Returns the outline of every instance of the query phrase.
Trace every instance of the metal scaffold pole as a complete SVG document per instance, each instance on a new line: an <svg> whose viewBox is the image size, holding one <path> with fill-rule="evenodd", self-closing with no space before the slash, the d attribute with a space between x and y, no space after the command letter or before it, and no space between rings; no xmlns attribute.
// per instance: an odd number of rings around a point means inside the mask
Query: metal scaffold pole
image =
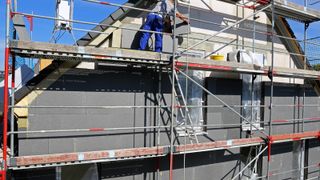
<svg viewBox="0 0 320 180"><path fill-rule="evenodd" d="M188 3L188 12L187 14L189 22L188 25L187 36L187 40L186 47L190 47L189 46L191 27L191 0L189 0ZM183 171L184 176L184 180L188 179L187 178L186 166L187 160L187 155L188 154L184 153L183 158L183 163L184 173ZM188 79L185 79L185 94L186 104L184 105L188 106L188 95L189 91L188 89L189 83ZM188 107L184 108L184 113L185 115L188 113L188 117L190 117L189 122L190 120L190 124L192 120L190 115L188 111ZM186 146L187 142L187 136L184 136L184 143ZM187 129L187 119L186 117L186 122L184 123L185 129L186 131ZM185 70L188 75L189 73L189 68L187 65L187 67ZM188 65L188 54L186 55L187 63ZM213 10L209 8L212 12ZM177 72L176 75L178 76ZM184 93L182 92L181 92L182 94ZM201 110L203 108L202 106ZM185 148L184 151L186 150Z"/></svg>
<svg viewBox="0 0 320 180"><path fill-rule="evenodd" d="M259 158L261 154L262 154L266 151L268 147L266 147L260 151L247 165L243 168L242 169L239 173L234 176L233 176L232 180L238 179L237 178L239 175L240 177L238 178L240 178L244 171L254 162Z"/></svg>
<svg viewBox="0 0 320 180"><path fill-rule="evenodd" d="M267 173L267 179L269 179L269 174L271 163L271 153L272 155L271 149L272 139L269 138L272 137L272 115L273 104L274 86L274 79L273 75L274 71L274 58L275 54L274 49L274 43L275 37L274 39L275 29L275 13L274 0L271 0L271 26L272 24L271 33L271 66L269 72L271 72L270 81L270 94L269 113L269 126L268 153Z"/></svg>
<svg viewBox="0 0 320 180"><path fill-rule="evenodd" d="M5 49L4 68L5 72L4 73L4 86L3 95L4 93L3 99L4 97L3 104L3 141L2 148L3 154L2 171L1 175L3 180L6 180L7 162L7 140L8 112L9 88L8 86L9 82L8 83L9 79L8 80L9 74L9 63L10 51L9 47L10 29L10 10L11 0L7 0L6 3L6 18L5 37Z"/></svg>
<svg viewBox="0 0 320 180"><path fill-rule="evenodd" d="M310 23L306 22L304 24L304 41L303 45L304 57L303 56L304 60L304 70L307 70L307 47L306 49L307 43L306 44L307 38L307 30L309 26L309 24ZM302 107L301 117L303 120L304 116L304 112L305 108L304 110L305 100L305 92L306 94L305 90L306 80L305 78L303 81L303 86L302 91L303 89ZM302 121L302 128L301 130L303 133L304 129L304 121Z"/></svg>
<svg viewBox="0 0 320 180"><path fill-rule="evenodd" d="M169 180L173 180L173 170L174 146L174 132L175 106L175 93L174 95L175 89L175 69L176 47L175 38L176 40L176 22L177 14L176 16L177 10L177 0L173 0L174 4L173 26L173 30L172 41L173 42L172 49L172 70L171 75L172 79L171 100L171 115L170 134L170 144L169 171Z"/></svg>
<svg viewBox="0 0 320 180"><path fill-rule="evenodd" d="M177 25L177 17L180 18L177 7L186 6L187 2L179 4L177 0L173 0L174 9L173 22L173 29L172 33L157 32L145 30L139 30L125 26L106 25L106 27L112 27L116 29L126 29L132 31L155 33L172 36L172 53L159 53L143 51L130 50L126 49L121 46L113 47L111 44L110 47L77 47L69 45L49 44L34 42L24 42L20 39L16 39L15 35L10 40L10 17L17 15L29 16L24 13L17 13L16 4L16 0L6 0L7 4L5 63L3 126L3 157L1 173L4 180L7 171L24 169L43 168L90 163L100 163L133 160L151 158L155 159L156 168L149 172L143 172L146 169L140 170L145 174L149 173L153 173L154 179L162 179L162 161L169 166L169 180L174 180L174 169L176 169L175 175L176 179L187 179L191 169L190 164L198 167L202 166L210 166L217 162L211 161L204 165L197 162L192 162L194 157L190 158L188 153L212 152L218 150L228 150L234 148L239 148L240 156L247 156L248 159L245 165L239 164L239 172L233 173L231 178L236 179L240 179L247 175L248 168L252 179L259 174L263 175L267 179L275 175L275 166L271 170L271 145L278 143L291 142L301 143L301 165L294 170L300 170L302 174L307 167L308 163L303 164L304 141L307 139L314 139L319 138L320 134L319 129L312 131L304 131L304 122L319 121L320 117L303 117L309 114L304 112L304 107L319 107L318 104L305 105L306 91L309 96L304 80L303 89L303 104L297 103L287 105L281 104L272 104L279 99L274 92L277 88L277 81L274 82L274 77L306 78L310 78L314 80L319 80L320 74L307 70L306 42L307 34L307 24L305 24L304 41L304 55L299 54L299 61L304 60L304 70L300 69L295 69L291 70L285 67L279 67L275 66L275 57L280 51L278 47L278 38L286 39L292 41L297 39L277 35L275 30L276 22L278 23L275 0L265 0L269 2L264 4L254 1L262 7L253 6L253 13L245 17L244 5L243 7L243 17L239 19L239 12L237 12L237 18L233 24L221 26L220 31L211 29L215 33L207 35L204 39L202 36L196 37L197 31L191 34L190 19L195 23L201 21L191 17L191 9L190 0L188 2L188 14L189 22L187 35L179 35L177 28L180 24ZM32 105L15 105L15 81L15 58L19 56L24 57L29 56L39 58L49 57L58 61L76 60L80 62L85 61L101 63L103 60L107 67L122 65L114 69L128 70L126 68L130 67L135 71L144 72L145 67L153 71L152 81L158 79L157 86L152 83L152 95L144 97L147 98L151 97L152 101L149 106L138 106L136 100L138 96L134 95L134 101L133 105L124 106L126 105L116 106L108 103L104 106L100 105L90 106L83 102L78 106L54 105L54 106ZM70 129L66 126L53 129L37 129L31 128L14 130L15 123L14 108L17 112L21 109L32 109L32 113L45 108L52 109L58 113L60 109L77 109L85 111L95 109L109 110L122 109L133 111L134 122L133 125L119 124L127 127L118 127L118 126L106 128L93 123L89 125L90 127ZM111 138L115 131L128 132L133 134L133 145L126 149L121 145L120 149L112 149L112 145L100 147L99 151L79 152L80 148L71 153L64 152L60 153L19 156L23 151L19 152L14 150L15 142L13 138L23 136L29 138L38 137L51 138L63 134L67 134L76 139L83 134L91 136L95 136L101 133L105 136ZM242 32L237 31L237 38L221 48L211 47L205 49L215 48L209 55L207 51L196 47L202 43L206 43L205 46L210 46L210 43L216 43L221 38L229 39L218 35L224 33L228 34L232 28L239 30L248 31L248 29L243 28L241 23L247 23L245 22L253 17L253 31L251 49L259 54L261 49L260 34L267 34L267 41L268 47L264 49L268 51L270 66L256 67L254 63L248 64L237 62L219 62L211 61L207 59L210 55L219 51L226 46L235 46L244 48L249 47L250 43L246 36L242 36ZM210 77L218 78L215 74L217 72L252 75L251 90L251 105L238 105L230 104L228 99L221 96L214 90L210 90L212 85L211 82L200 83L195 75L197 71L207 71L214 72ZM257 75L260 77L270 75L270 100L263 105L257 105L253 103L255 98L254 86L255 84L254 80ZM219 117L222 122L217 122L215 113L213 119L208 108L222 108L230 111L238 116L250 125L250 133L247 138L242 137L243 131L239 118L234 118L232 122L238 124L225 124L231 121L225 121L225 117ZM188 108L197 108L207 112L200 115L205 117L197 124L197 130L201 128L206 129L198 135L203 136L200 143L196 140L197 144L187 142L187 135L191 129L197 139L192 123L194 122L190 117ZM293 119L272 119L276 117L277 107L290 107L300 110L298 120L295 115ZM200 103L195 105L191 100L193 88L188 87L188 85L194 85L201 90L201 97L204 93L208 97L213 97L213 100L220 103L217 105L210 105L213 101L209 99L202 98ZM276 132L277 125L290 124L300 127L291 134L285 134L273 135L273 131ZM264 12L271 9L268 15L270 22L267 23L267 32L258 31L262 28L257 20L259 12ZM215 134L221 129L227 132L231 129L237 129L241 132L239 139L224 136L222 140ZM127 8L136 11L151 12L150 10L93 0L85 0L85 1L123 8ZM151 112L147 123L140 126L135 122L139 122L140 116L136 111L137 109L147 112ZM140 130L150 131L152 135L146 135L147 140L142 140L151 145L140 147L140 140L136 141ZM270 116L256 123L257 118L254 118L253 110L258 107L264 110L262 114L266 114ZM251 118L245 116L244 113L238 112L244 107L251 107ZM11 82L11 89L12 97L9 96L9 78L10 70L9 59L12 55ZM102 26L104 24L73 20L67 20L65 21ZM186 46L178 46L177 40L181 37L187 40ZM171 80L171 93L166 89L167 82L167 74ZM111 34L103 28L103 32L93 30L87 31L102 34ZM59 19L46 16L40 16L32 15L36 17L50 20ZM184 119L184 129L178 132L181 119ZM249 155L241 151L246 147L250 147ZM166 102L166 92L171 98L171 104ZM264 162L263 155L268 151L268 161ZM49 88L36 84L44 91L50 91ZM285 49L285 53L289 55L297 54ZM63 68L59 67L54 68L53 74ZM182 167L183 162L183 178L178 169ZM7 156L7 147L11 147L11 153ZM178 119L179 113L183 114L185 118ZM263 124L266 129L260 128L257 123ZM104 91L106 96L110 96L109 90ZM258 98L263 102L267 95ZM298 97L301 101L301 90L299 87L299 93ZM15 1L13 13L10 7ZM93 68L94 73L101 70L98 68ZM11 128L10 132L8 132L8 127L9 119ZM10 146L6 146L8 138L10 138ZM28 113L29 120L33 119L32 115ZM206 54L199 59L198 54ZM181 131L185 131L184 135L179 135ZM273 158L274 163L278 162L276 158ZM29 92L37 91L37 87ZM17 89L16 97L20 96ZM230 103L235 103L239 101L230 101ZM111 121L112 116L106 118ZM184 143L182 143L182 136L184 136ZM217 87L221 84L212 84ZM88 91L79 88L79 91ZM266 162L267 164L266 175L265 170ZM209 72L204 78L209 77ZM244 95L240 93L240 99ZM62 177L58 174L57 179ZM16 119L22 117L17 115ZM177 90L182 94L178 95ZM241 37L243 42L239 42ZM101 127L91 127L96 125ZM229 164L229 159L225 161ZM183 100L177 99L178 96ZM213 11L210 5L209 9ZM270 24L272 27L270 33ZM217 38L211 41L213 37ZM181 88L182 84L186 86ZM125 93L131 93L131 90ZM107 150L102 148L111 148ZM105 71L109 72L109 68ZM150 126L146 125L150 122Z"/></svg>
<svg viewBox="0 0 320 180"><path fill-rule="evenodd" d="M11 104L10 102L11 107L10 108L8 107L10 110L10 151L10 156L13 157L14 157L14 132L14 126L15 122L14 117L14 113L15 95L15 71L16 57L14 56L12 57L11 78Z"/></svg>
<svg viewBox="0 0 320 180"><path fill-rule="evenodd" d="M14 113L15 99L14 101L16 88L15 83L15 79L16 60L16 56L12 56L11 73L11 95L10 112L10 139L11 157L14 157L15 153L14 142L14 123L15 125L14 117ZM13 3L13 9L16 13L18 10L18 4L17 0L14 0ZM14 30L13 35L13 39L17 40L17 32L18 31Z"/></svg>
<svg viewBox="0 0 320 180"><path fill-rule="evenodd" d="M156 137L157 139L157 147L160 147L161 143L160 144L161 138L161 118L162 108L161 110L162 104L162 67L159 63L158 68L158 72L156 71L158 74L158 90L157 101L158 105L157 112L157 119L155 127L156 125L157 127L157 133L156 131L157 137ZM158 158L157 173L157 179L160 180L160 157Z"/></svg>
<svg viewBox="0 0 320 180"><path fill-rule="evenodd" d="M14 146L15 146L14 138L14 134L13 134L15 125L14 127L15 122L14 115L15 97L15 72L16 60L16 56L12 56L11 76L11 95L10 112L11 115L10 120L10 134L11 132L10 139L10 151L11 149L10 153L11 157L14 157L15 150ZM17 11L17 0L14 0L14 6L13 10L16 11ZM17 39L17 34L16 30L14 30L13 39Z"/></svg>
<svg viewBox="0 0 320 180"><path fill-rule="evenodd" d="M300 178L302 178L306 177L305 174L306 173L307 175L307 172L305 168L305 156L307 155L305 151L305 145L306 141L305 140L301 140L300 143L301 143L300 150L300 164L299 168L300 174ZM309 22L305 22L304 25L304 36L303 40L304 46L303 44L304 60L304 70L307 70L307 46L306 48L307 42L307 30L309 26ZM306 81L304 78L303 83L302 91L303 89L302 106L302 110L301 114L302 124L301 131L304 132L305 127L305 122L304 118L305 112L305 105L306 87ZM304 5L306 9L307 7L307 0L304 0ZM299 96L300 98L300 95Z"/></svg>

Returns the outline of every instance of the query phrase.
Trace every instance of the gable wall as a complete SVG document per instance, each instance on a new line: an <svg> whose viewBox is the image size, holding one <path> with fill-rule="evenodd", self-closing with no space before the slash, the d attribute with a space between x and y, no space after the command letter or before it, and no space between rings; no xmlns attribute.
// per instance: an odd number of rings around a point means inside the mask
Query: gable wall
<svg viewBox="0 0 320 180"><path fill-rule="evenodd" d="M204 0L204 2L195 0L191 0L190 13L190 17L193 18L216 23L213 24L191 20L191 33L187 38L188 27L178 25L177 32L184 38L177 41L178 47L185 48L200 41L208 36L217 32L225 28L217 25L231 25L241 18L249 16L254 12L251 9L245 8L228 3L215 0ZM209 54L215 50L222 47L227 43L232 42L232 45L228 45L218 52L226 56L228 52L243 48L252 51L254 50L251 46L255 45L255 52L265 55L266 59L265 65L271 65L272 56L270 50L272 45L271 40L271 36L261 33L255 33L256 38L253 43L253 33L250 31L235 29L230 29L223 33L194 48L194 50ZM110 47L108 46L136 49L138 48L138 44L141 33L133 30L122 29L118 29L113 35L111 39L100 44L104 47ZM275 66L291 68L297 68L292 58L279 38L275 37ZM146 12L141 13L133 9L121 22L121 27L136 29L140 29L141 28L147 14ZM270 32L271 28L270 21L264 12L256 14L260 17L255 22L256 30ZM302 84L304 80L291 78L275 78L275 82ZM170 36L164 34L164 52L172 52L172 41ZM249 29L253 30L253 19L251 16L250 18L237 26L237 27ZM186 14L189 12L187 3L180 2L178 9L181 13ZM149 44L152 48L154 40L150 40ZM263 77L263 81L269 81L267 77ZM208 8L213 8L214 12Z"/></svg>

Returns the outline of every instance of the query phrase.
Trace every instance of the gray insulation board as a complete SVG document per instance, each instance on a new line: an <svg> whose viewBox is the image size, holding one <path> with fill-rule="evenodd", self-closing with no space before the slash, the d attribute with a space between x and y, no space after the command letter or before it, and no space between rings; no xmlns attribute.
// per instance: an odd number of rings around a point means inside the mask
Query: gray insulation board
<svg viewBox="0 0 320 180"><path fill-rule="evenodd" d="M121 70L113 71L109 69L105 71L97 70L88 70L72 69L48 87L31 104L35 106L145 106L153 106L157 104L158 74L151 71L127 71ZM157 110L150 108L126 109L68 108L33 108L29 109L28 126L28 130L80 129L87 128L107 128L152 126L157 124L159 117ZM19 155L31 155L47 153L54 153L101 150L140 147L150 147L156 145L156 132L152 129L140 130L128 130L85 133L31 134L24 136L19 136ZM207 78L206 83L207 88L228 104L235 105L241 103L241 90L242 82L238 80ZM205 120L207 124L236 124L241 122L240 117L226 108L207 108L205 111ZM207 128L207 135L199 136L199 142L206 142L216 140L224 140L244 137L240 127L218 128ZM275 86L275 103L292 103L296 90L290 87L281 87ZM162 105L170 105L170 83L167 75L163 74L161 97L163 97ZM274 134L297 132L296 125L288 124L274 125ZM170 108L162 108L160 117L161 125L167 125L170 119ZM281 109L279 110L274 110L275 114L273 118L289 119L293 117L292 113L286 110ZM160 145L168 145L170 136L169 128L161 130L160 141ZM205 96L207 105L221 105L221 103L211 96ZM307 130L315 130L319 129L319 123L318 122L306 123ZM307 116L317 116L319 111L306 111ZM268 105L268 87L266 86L264 102ZM181 137L176 139L175 144L184 143L185 138ZM306 98L306 103L313 102L314 98L312 94ZM268 121L268 111L266 108L263 116L265 121ZM240 112L240 107L235 111ZM45 87L37 87L42 90ZM284 91L286 95L280 93Z"/></svg>
<svg viewBox="0 0 320 180"><path fill-rule="evenodd" d="M137 72L113 71L85 71L79 70L71 70L52 84L35 99L31 105L38 106L134 106L153 106L157 104L156 93L158 84L155 80L158 76L149 71ZM153 126L157 118L155 109L149 108L128 109L128 108L121 109L73 108L69 109L63 108L33 108L29 109L28 130L40 130L96 128L134 127ZM73 134L69 133L49 134L30 134L26 136L21 135L19 138L19 154L24 155L81 151L89 151L105 149L112 149L155 146L155 133L152 129L144 130L133 130L111 131L96 133L79 133ZM164 99L163 105L170 105L170 97L167 76L163 76L163 86L162 95ZM164 109L160 119L162 124L166 123L170 114L170 109ZM167 129L163 129L161 141L162 144L168 144L169 134ZM42 90L45 87L37 87Z"/></svg>
<svg viewBox="0 0 320 180"><path fill-rule="evenodd" d="M52 84L36 98L32 105L140 105L156 105L157 80L158 74L151 71L114 71L110 69L104 71L72 69ZM155 132L150 130L144 131L138 130L134 132L130 131L111 132L96 134L81 133L77 136L66 133L61 133L53 137L34 135L23 136L19 137L19 155L30 155L52 153L114 149L136 147L146 147L155 145ZM39 109L29 109L29 130L52 129L92 128L101 126L106 127L122 127L155 125L157 115L154 110L136 109L115 110L99 109L67 109L63 108L49 109ZM220 179L228 179L242 168L245 156L240 154L240 149L188 154L186 163L186 177L191 180L196 179L206 179L213 177ZM145 159L147 160L107 163L101 164L101 179L130 179L134 178L141 179L145 178L156 179L155 165L159 161L156 159ZM241 98L242 82L238 80L207 78L206 87L224 101L229 104L240 104ZM272 164L272 171L292 170L292 143L286 143L272 146L273 159ZM241 118L225 109L214 108L207 110L207 124L239 123ZM202 143L211 140L221 140L244 137L239 128L225 129L207 129L208 135L199 138ZM292 103L292 98L299 90L292 90L292 87L275 85L275 102ZM162 88L163 104L170 105L170 84L168 78L164 73ZM183 156L176 156L174 175L177 180L183 176ZM309 164L318 162L319 144L314 142L309 151ZM162 158L160 162L161 177L165 180L168 176L168 159ZM168 130L162 130L161 135L161 145L169 145L169 137ZM166 108L161 119L161 124L166 124L171 110ZM207 105L213 105L220 104L214 97L207 96ZM308 91L305 103L312 103L316 101L312 93ZM279 129L275 128L279 132L292 132L292 125ZM283 179L292 177L291 173L275 177L272 179ZM268 103L268 85L265 85L265 103ZM266 154L262 161L262 170L265 174L266 159ZM316 176L316 170L311 169L308 173L310 177ZM279 118L288 118L286 111L279 114ZM183 143L183 137L174 143ZM318 112L310 111L310 117ZM309 126L310 130L318 127ZM296 97L302 95L298 93ZM120 166L116 169L111 168Z"/></svg>
<svg viewBox="0 0 320 180"><path fill-rule="evenodd" d="M292 105L303 104L303 88L298 85L294 85L276 84L274 89L273 104L276 105ZM320 111L319 107L310 107L306 106L303 111L303 107L294 106L296 107L273 107L272 112L272 120L291 120L305 118L312 118L319 117ZM300 132L302 131L302 122L295 121L288 123L274 123L272 128L273 134L280 134ZM312 88L306 86L306 90L305 105L319 105L320 99L315 93ZM306 121L304 124L304 131L315 131L320 129L320 121ZM265 84L264 89L264 96L263 104L268 105L270 104L270 88L269 84ZM263 115L265 122L269 122L269 108L265 108ZM269 128L266 126L265 128L267 132Z"/></svg>

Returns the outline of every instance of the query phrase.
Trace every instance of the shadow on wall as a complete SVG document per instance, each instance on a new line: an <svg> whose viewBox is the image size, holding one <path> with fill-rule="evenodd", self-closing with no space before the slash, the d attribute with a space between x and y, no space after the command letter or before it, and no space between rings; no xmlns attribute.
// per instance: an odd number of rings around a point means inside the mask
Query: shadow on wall
<svg viewBox="0 0 320 180"><path fill-rule="evenodd" d="M101 91L106 92L143 92L152 93L157 91L158 82L156 81L158 74L152 70L149 70L144 68L140 69L130 68L108 67L104 66L97 70L79 69L74 68L70 69L57 79L51 78L43 80L48 82L53 82L48 86L44 86L48 83L41 83L45 85L38 84L44 79L40 78L35 78L30 81L27 86L32 86L37 89L44 89L47 91L74 91L93 92L97 92ZM163 86L162 93L170 93L171 89L169 85L170 83L169 78L167 73L163 73L162 77Z"/></svg>
<svg viewBox="0 0 320 180"><path fill-rule="evenodd" d="M139 49L140 40L143 34L144 33L140 31L136 33L133 40L131 45L131 49ZM150 46L150 44L146 47L146 50L150 50L153 49L149 47L153 47L153 42ZM143 29L143 25L144 26L143 24L140 28L141 29ZM148 41L150 42L150 40Z"/></svg>

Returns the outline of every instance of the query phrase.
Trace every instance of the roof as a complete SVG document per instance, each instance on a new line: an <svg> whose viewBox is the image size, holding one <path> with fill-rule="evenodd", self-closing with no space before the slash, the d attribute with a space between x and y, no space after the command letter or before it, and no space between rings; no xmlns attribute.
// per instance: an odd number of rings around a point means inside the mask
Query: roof
<svg viewBox="0 0 320 180"><path fill-rule="evenodd" d="M99 25L93 28L92 30L95 31L102 32L108 28L108 26L102 26L105 25L111 25L118 20L120 20L124 18L126 14L132 10L133 9L125 8L120 8L111 14L106 18L99 23L104 25ZM86 46L94 39L101 34L99 33L94 32L90 32L88 33L77 41L77 44L81 46ZM124 4L125 6L136 7L140 5L144 2L147 2L144 0L129 0L128 2ZM148 2L153 2L153 0L149 0Z"/></svg>

